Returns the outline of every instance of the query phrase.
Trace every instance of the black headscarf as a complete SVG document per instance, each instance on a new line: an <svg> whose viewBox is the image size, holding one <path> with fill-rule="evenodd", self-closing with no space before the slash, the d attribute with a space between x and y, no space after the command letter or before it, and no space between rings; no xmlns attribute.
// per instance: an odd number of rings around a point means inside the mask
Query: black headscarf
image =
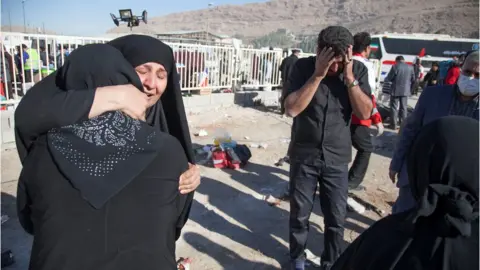
<svg viewBox="0 0 480 270"><path fill-rule="evenodd" d="M431 230L441 237L471 236L471 222L478 218L479 166L479 121L470 118L458 116L450 116L442 118L423 127L413 144L407 159L409 182L413 195L419 205L413 221L416 222L422 219L429 219L434 221L435 227Z"/></svg>
<svg viewBox="0 0 480 270"><path fill-rule="evenodd" d="M150 62L154 62L163 65L168 74L168 83L166 88L159 101L147 111L147 122L159 131L167 132L178 139L182 145L184 149L189 162L194 163L194 157L192 145L180 86L179 77L176 68L173 52L171 48L160 40L149 36L141 35L128 35L113 40L108 43L119 50L127 61L134 67Z"/></svg>
<svg viewBox="0 0 480 270"><path fill-rule="evenodd" d="M128 35L113 40L108 43L119 50L127 60L133 67L150 62L160 63L168 72L168 81L167 86L159 101L147 111L147 122L159 132L166 132L178 139L182 146L189 162L193 163L195 162L191 139L180 87L180 78L177 72L172 49L168 45L153 37L142 35ZM186 203L187 207L185 207L178 222L178 227L181 228L187 222L193 200L194 192L190 192L187 196ZM180 230L177 230L176 239L178 239Z"/></svg>
<svg viewBox="0 0 480 270"><path fill-rule="evenodd" d="M410 187L418 204L417 208L385 217L375 223L358 237L342 254L331 269L336 270L352 269L361 270L379 269L386 270L421 270L425 269L446 270L479 270L479 222L478 218L479 146L479 121L470 118L458 116L448 116L429 123L423 127L415 139L407 159Z"/></svg>
<svg viewBox="0 0 480 270"><path fill-rule="evenodd" d="M118 111L116 112L108 112L89 120L55 129L50 130L47 138L49 149L58 168L79 192L83 198L96 208L101 208L104 204L144 170L152 161L156 157L161 141L159 132L146 123L131 118ZM139 89L143 89L142 84L134 69L118 50L108 44L91 44L79 48L71 53L60 70L56 74L56 85L64 90L81 89L87 89L115 85L132 84Z"/></svg>

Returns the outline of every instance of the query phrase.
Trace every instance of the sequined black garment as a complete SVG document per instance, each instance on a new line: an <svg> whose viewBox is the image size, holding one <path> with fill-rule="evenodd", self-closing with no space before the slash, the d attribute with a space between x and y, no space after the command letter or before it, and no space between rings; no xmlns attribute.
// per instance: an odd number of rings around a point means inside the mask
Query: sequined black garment
<svg viewBox="0 0 480 270"><path fill-rule="evenodd" d="M158 133L147 124L129 117L117 111L107 113L83 122L67 126L49 131L48 136L49 149L59 169L88 202L96 208L101 208L105 202L117 193L139 174L156 156L159 146L162 142L158 140Z"/></svg>
<svg viewBox="0 0 480 270"><path fill-rule="evenodd" d="M58 169L49 152L45 136L39 137L25 162L17 193L18 215L22 225L34 235L29 269L34 270L137 270L176 270L175 257L175 241L186 218L183 214L188 206L187 196L178 194L178 179L180 174L187 169L187 160L178 139L162 132L160 139L165 142L155 159L134 179L99 209L92 207L66 179Z"/></svg>
<svg viewBox="0 0 480 270"><path fill-rule="evenodd" d="M51 154L58 168L79 192L83 198L96 208L101 208L103 204L123 188L138 175L156 156L159 148L162 143L157 137L158 133L154 128L146 123L131 118L118 111L116 112L109 112L91 119L70 125L52 129L48 133L47 140ZM114 85L133 84L141 91L143 88L140 80L134 69L118 50L111 46L102 44L94 44L82 47L70 54L56 76L57 83L65 89L95 88Z"/></svg>

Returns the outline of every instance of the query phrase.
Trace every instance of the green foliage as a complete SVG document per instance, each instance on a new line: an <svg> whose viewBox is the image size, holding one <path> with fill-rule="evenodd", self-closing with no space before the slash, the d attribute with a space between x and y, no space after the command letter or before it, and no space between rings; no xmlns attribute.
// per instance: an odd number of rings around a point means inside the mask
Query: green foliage
<svg viewBox="0 0 480 270"><path fill-rule="evenodd" d="M317 44L317 36L311 35L313 36L305 36L301 38L296 47L302 49L303 52L306 53L315 53L316 48Z"/></svg>
<svg viewBox="0 0 480 270"><path fill-rule="evenodd" d="M303 50L303 52L310 53L314 53L316 45L316 36L307 36L297 37L284 29L279 29L276 31L268 34L254 39L251 43L253 44L255 48L269 47L273 47L285 49L290 48L299 48Z"/></svg>
<svg viewBox="0 0 480 270"><path fill-rule="evenodd" d="M285 30L281 29L278 30L270 33L264 36L259 37L253 40L252 43L255 47L255 48L268 47L273 47L286 48L290 47L295 44L294 37L293 35L286 34Z"/></svg>

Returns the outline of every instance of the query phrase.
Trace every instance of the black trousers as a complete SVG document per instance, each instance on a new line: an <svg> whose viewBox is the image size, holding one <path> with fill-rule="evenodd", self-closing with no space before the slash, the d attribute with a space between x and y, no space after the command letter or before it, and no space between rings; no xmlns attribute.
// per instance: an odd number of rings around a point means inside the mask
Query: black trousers
<svg viewBox="0 0 480 270"><path fill-rule="evenodd" d="M373 146L370 129L368 127L360 125L352 125L350 126L352 145L357 151L355 158L351 167L348 174L349 184L348 182L350 188L354 188L359 186L362 182L364 178L368 168L370 158L373 151Z"/></svg>
<svg viewBox="0 0 480 270"><path fill-rule="evenodd" d="M418 79L412 84L411 89L411 95L416 95L418 94L418 90L421 84L421 81Z"/></svg>
<svg viewBox="0 0 480 270"><path fill-rule="evenodd" d="M284 104L286 97L286 93L287 89L286 85L286 81L283 80L283 77L282 79L283 84L282 87L280 101L281 113L282 115L285 114L285 108Z"/></svg>
<svg viewBox="0 0 480 270"><path fill-rule="evenodd" d="M320 203L324 218L325 227L324 242L324 250L321 256L322 266L331 266L339 256L343 250L344 228L346 213L348 186L348 164L333 166L327 165L320 158L311 163L305 164L300 159L291 159L290 170L290 220L289 224L290 230L289 236L290 248L290 256L292 260L305 260L305 251L309 229L309 219L312 211L317 185L319 185L320 191Z"/></svg>

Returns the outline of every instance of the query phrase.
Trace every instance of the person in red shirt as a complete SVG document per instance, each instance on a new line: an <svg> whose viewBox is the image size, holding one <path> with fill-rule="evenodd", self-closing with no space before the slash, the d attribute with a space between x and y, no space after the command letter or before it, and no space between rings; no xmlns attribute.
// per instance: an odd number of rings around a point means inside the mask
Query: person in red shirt
<svg viewBox="0 0 480 270"><path fill-rule="evenodd" d="M460 75L461 71L458 61L455 61L452 67L449 69L445 78L445 84L448 85L454 85L457 81Z"/></svg>
<svg viewBox="0 0 480 270"><path fill-rule="evenodd" d="M377 109L374 95L372 95L373 110L370 119L365 120L361 120L352 113L352 119L350 127L351 135L352 145L357 151L355 158L348 174L349 188L351 190L363 190L364 188L360 185L364 178L368 167L371 154L373 151L373 146L370 127L372 123L377 126L379 136L383 131L382 119ZM353 52L354 54L353 59L363 63L368 68L369 83L371 86L372 91L374 91L376 84L374 68L372 63L368 59L370 52L371 36L367 33L363 32L355 35L354 40Z"/></svg>

